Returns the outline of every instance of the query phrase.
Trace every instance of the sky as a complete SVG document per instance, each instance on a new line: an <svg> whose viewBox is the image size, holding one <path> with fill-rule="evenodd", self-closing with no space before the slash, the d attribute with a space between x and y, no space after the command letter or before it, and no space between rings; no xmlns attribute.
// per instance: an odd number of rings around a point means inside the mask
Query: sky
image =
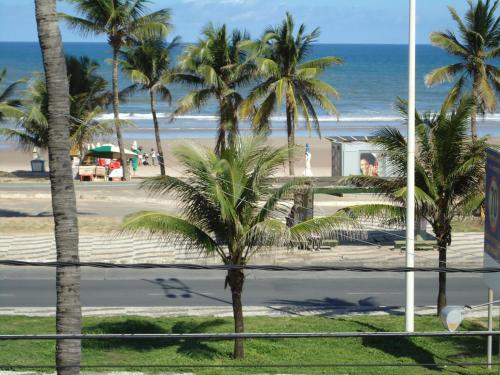
<svg viewBox="0 0 500 375"><path fill-rule="evenodd" d="M397 44L407 42L408 16L408 0L151 0L150 9L171 8L172 20L175 27L174 34L181 36L184 42L196 41L203 26L210 22L218 25L226 23L231 29L235 27L248 30L253 37L258 37L266 26L279 24L287 10L293 14L298 23L305 23L310 31L319 26L321 30L320 43ZM34 15L34 0L0 0L0 41L36 41L36 25ZM463 14L467 7L467 0L417 0L417 43L424 44L429 43L428 39L430 32L455 27L446 6L451 5ZM106 39L102 36L84 38L62 25L63 40L69 42L87 41L92 42L102 42ZM58 1L58 10L74 14L72 6L62 1Z"/></svg>

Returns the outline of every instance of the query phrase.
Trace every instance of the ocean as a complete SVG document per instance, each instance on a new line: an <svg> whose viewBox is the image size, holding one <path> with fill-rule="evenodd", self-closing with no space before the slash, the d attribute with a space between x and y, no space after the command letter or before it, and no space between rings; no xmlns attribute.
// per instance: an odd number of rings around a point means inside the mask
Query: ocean
<svg viewBox="0 0 500 375"><path fill-rule="evenodd" d="M319 110L322 136L330 136L368 135L381 126L395 126L403 128L399 114L392 108L398 96L405 98L407 94L407 69L408 61L406 45L377 45L317 44L311 50L309 59L331 55L343 58L344 64L325 71L322 79L335 87L342 96L334 102L338 109L340 117L326 115ZM169 113L174 109L175 103L190 90L180 85L172 85L171 90L174 101L171 108L165 103L159 103L158 108L162 132L165 137L172 139L214 137L217 120L215 103L211 102L203 109L178 118L173 122L169 122ZM451 85L445 84L428 89L424 83L424 76L435 68L456 61L440 49L427 45L417 45L417 110L422 111L437 111ZM36 72L42 72L42 65L39 47L37 43L0 42L0 69L8 69L7 83L22 78L29 78ZM146 93L139 93L120 106L121 118L134 121L135 126L124 129L124 138L153 139L152 118ZM64 43L65 53L76 56L87 56L100 62L100 75L111 81L110 49L106 43ZM479 123L479 133L485 135L500 136L500 114L489 114ZM272 136L285 136L285 122L284 113L276 113L272 122ZM314 132L310 134L305 128L305 124L299 123L298 136L318 136ZM120 75L120 88L125 87L131 83L124 74ZM243 132L249 131L249 123L242 122L241 127ZM112 118L111 109L102 118ZM174 52L174 61L180 49ZM242 92L249 92L246 87Z"/></svg>

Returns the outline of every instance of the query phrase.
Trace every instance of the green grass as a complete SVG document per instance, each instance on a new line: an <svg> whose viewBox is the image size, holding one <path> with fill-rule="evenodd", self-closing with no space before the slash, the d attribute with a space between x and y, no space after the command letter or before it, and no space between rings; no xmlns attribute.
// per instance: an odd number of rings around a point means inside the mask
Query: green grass
<svg viewBox="0 0 500 375"><path fill-rule="evenodd" d="M83 341L82 363L89 365L118 364L131 366L128 371L162 372L170 369L145 369L132 365L137 364L216 365L245 364L321 364L344 363L397 363L402 364L456 362L485 362L485 338L465 337L461 338L414 338L406 339L384 338L371 338L259 340L246 340L247 359L238 363L231 359L232 342L194 341L137 340ZM246 328L247 332L313 332L336 331L398 331L404 328L403 318L398 316L337 318L330 319L320 317L246 318ZM231 332L233 320L214 318L148 318L131 317L84 318L83 333L172 333ZM273 368L245 369L183 369L178 371L213 375L278 373L303 374L432 374L488 374L484 368L473 369L457 367L437 370L423 367L389 368L368 368L311 368L303 369L295 368L279 369ZM14 365L43 364L53 364L54 343L49 341L0 341L0 363ZM0 321L1 334L53 333L56 327L53 318L40 318L1 316ZM424 331L432 330L443 331L442 327L437 317L416 317L416 329ZM462 329L485 329L479 322L466 321ZM498 348L494 348L494 353L498 353ZM91 369L104 371L108 369Z"/></svg>

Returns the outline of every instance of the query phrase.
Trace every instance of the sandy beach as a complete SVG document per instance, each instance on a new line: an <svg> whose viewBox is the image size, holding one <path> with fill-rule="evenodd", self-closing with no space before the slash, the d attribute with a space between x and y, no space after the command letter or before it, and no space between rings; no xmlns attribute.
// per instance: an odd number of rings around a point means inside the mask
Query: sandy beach
<svg viewBox="0 0 500 375"><path fill-rule="evenodd" d="M302 138L297 138L296 142L299 147L296 159L296 175L302 175L305 167L305 157L303 149L306 143L310 144L312 151L312 171L315 176L331 176L331 146L330 141L325 138L320 139L316 137L304 137ZM0 171L13 173L18 172L31 171L30 162L33 157L32 152L17 148L13 144L12 147L0 148ZM187 142L206 147L214 147L214 139L197 139L188 141L180 140L166 140L161 142L166 156L167 174L176 176L182 175L182 171L172 152L175 146ZM160 171L158 166L140 166L136 172L135 177L145 177L157 175ZM152 140L145 140L137 139L138 145L143 147L143 152L149 152L153 147L156 151L156 143ZM282 138L269 138L268 142L275 146L286 144L286 139ZM285 165L282 170L278 175L286 175L289 173ZM46 160L48 159L47 154L42 152L41 156ZM126 142L126 148L131 148L131 142ZM48 171L48 164L46 168Z"/></svg>

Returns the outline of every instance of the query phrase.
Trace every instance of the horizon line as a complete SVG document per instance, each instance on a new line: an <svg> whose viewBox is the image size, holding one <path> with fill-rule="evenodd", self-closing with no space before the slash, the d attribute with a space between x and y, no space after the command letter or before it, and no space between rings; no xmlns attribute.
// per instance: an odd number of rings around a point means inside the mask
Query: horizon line
<svg viewBox="0 0 500 375"><path fill-rule="evenodd" d="M408 43L384 43L354 42L350 43L342 42L318 42L312 44L319 45L408 45ZM67 43L96 44L109 44L105 41L63 41L63 44ZM0 43L39 43L38 40L15 41L9 40L0 40ZM418 45L427 45L432 46L432 43L415 43ZM194 44L198 42L180 42L180 44Z"/></svg>

